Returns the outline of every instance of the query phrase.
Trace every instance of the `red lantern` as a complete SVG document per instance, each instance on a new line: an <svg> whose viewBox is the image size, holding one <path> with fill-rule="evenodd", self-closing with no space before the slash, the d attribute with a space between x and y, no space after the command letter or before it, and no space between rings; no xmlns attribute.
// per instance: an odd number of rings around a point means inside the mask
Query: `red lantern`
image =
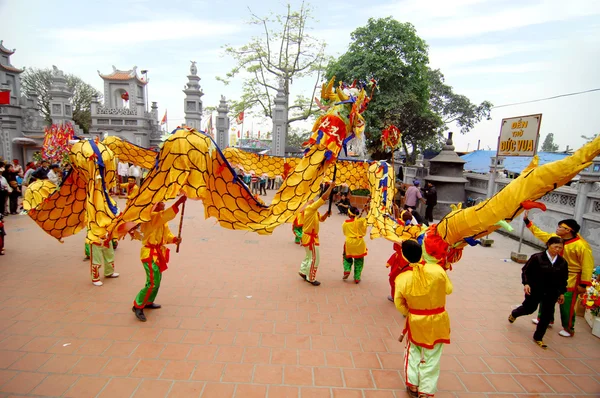
<svg viewBox="0 0 600 398"><path fill-rule="evenodd" d="M129 100L129 96L128 92L124 92L121 96L121 97L124 101L128 101Z"/></svg>

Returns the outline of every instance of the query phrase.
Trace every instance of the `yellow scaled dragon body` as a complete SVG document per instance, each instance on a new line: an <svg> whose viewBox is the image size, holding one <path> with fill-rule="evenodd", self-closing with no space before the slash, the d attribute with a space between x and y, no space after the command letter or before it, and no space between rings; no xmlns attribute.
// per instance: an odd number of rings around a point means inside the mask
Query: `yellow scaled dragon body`
<svg viewBox="0 0 600 398"><path fill-rule="evenodd" d="M132 226L149 220L153 205L158 202L173 199L182 191L191 199L203 200L206 217L215 217L222 227L270 234L278 226L291 220L300 207L319 192L322 180L332 180L333 163L338 162L337 183L345 182L353 189L370 187L371 199L368 217L372 238L382 237L395 242L416 238L423 244L425 256L447 268L460 259L464 246L497 229L500 222L509 222L522 212L522 202L538 200L547 193L565 184L591 163L592 159L600 154L600 136L567 158L538 167L536 158L522 174L493 197L475 206L464 209L457 207L437 224L426 229L416 226L406 226L392 218L392 203L395 190L393 168L383 162L358 162L337 160L343 146L353 137L360 137L364 130L363 112L369 101L364 85L350 94L339 88L333 90L333 79L322 89L320 106L326 112L315 121L303 158L290 159L245 153L231 147L222 152L210 137L193 129L179 128L165 141L159 153L133 145L115 137L107 137L104 141L84 140L73 145L70 156L73 171L57 191L48 181L37 181L28 187L24 203L25 211L50 235L61 240L87 227L87 242L101 242L112 237L122 237ZM128 206L121 213L107 194L115 183L115 157L150 170L137 195L128 202ZM278 174L288 174L269 207L251 193L235 174L232 164L272 177Z"/></svg>

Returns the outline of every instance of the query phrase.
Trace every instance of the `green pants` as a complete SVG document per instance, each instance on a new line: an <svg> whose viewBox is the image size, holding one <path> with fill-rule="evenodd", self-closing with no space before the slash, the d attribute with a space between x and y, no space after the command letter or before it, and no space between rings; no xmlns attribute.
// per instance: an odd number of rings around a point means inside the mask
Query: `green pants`
<svg viewBox="0 0 600 398"><path fill-rule="evenodd" d="M146 273L146 283L144 287L140 291L137 295L134 301L134 306L138 308L144 308L148 304L152 304L157 296L160 286L162 275L157 264L153 260L151 265L146 262L142 262Z"/></svg>
<svg viewBox="0 0 600 398"><path fill-rule="evenodd" d="M354 280L360 280L364 264L364 258L355 258L347 257L344 255L343 259L344 275L349 275L351 271L353 264L354 266Z"/></svg>
<svg viewBox="0 0 600 398"><path fill-rule="evenodd" d="M307 276L307 279L312 282L316 280L316 274L319 264L319 250L318 246L310 244L309 246L305 246L306 254L304 259L301 264L300 269L300 273Z"/></svg>
<svg viewBox="0 0 600 398"><path fill-rule="evenodd" d="M561 324L564 330L574 335L574 328L576 316L575 311L575 306L578 295L573 292L566 292L564 295L564 303L559 305L561 320ZM554 313L552 313L551 322L549 323L554 324ZM538 312L538 322L541 314L541 303L540 308Z"/></svg>
<svg viewBox="0 0 600 398"><path fill-rule="evenodd" d="M114 272L114 250L111 241L108 247L106 247L94 244L91 245L91 257L90 261L91 265L91 272L92 282L99 281L100 277L99 272L100 267L104 264L104 276L111 276Z"/></svg>
<svg viewBox="0 0 600 398"><path fill-rule="evenodd" d="M436 344L432 349L425 348L416 345L409 340L406 345L405 358L405 381L407 386L412 387L418 387L419 393L432 395L436 392L440 371L440 361L443 349L443 343Z"/></svg>
<svg viewBox="0 0 600 398"><path fill-rule="evenodd" d="M293 232L295 236L295 242L296 244L300 244L301 243L302 235L302 226L298 226L293 228Z"/></svg>

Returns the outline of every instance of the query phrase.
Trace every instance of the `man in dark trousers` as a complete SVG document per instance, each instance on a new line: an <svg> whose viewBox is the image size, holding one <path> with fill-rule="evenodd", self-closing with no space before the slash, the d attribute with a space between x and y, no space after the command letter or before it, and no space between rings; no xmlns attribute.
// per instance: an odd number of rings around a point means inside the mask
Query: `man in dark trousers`
<svg viewBox="0 0 600 398"><path fill-rule="evenodd" d="M424 195L426 202L426 207L425 218L429 224L433 222L433 209L437 204L437 192L435 186L429 181L428 181L424 190Z"/></svg>

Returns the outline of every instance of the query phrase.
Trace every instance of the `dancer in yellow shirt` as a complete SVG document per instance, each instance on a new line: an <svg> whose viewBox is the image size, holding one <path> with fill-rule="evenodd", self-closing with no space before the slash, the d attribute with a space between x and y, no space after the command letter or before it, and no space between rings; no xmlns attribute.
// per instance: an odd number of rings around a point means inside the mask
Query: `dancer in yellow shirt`
<svg viewBox="0 0 600 398"><path fill-rule="evenodd" d="M141 250L140 257L146 273L146 284L137 295L134 301L132 310L140 321L145 322L146 319L143 308L154 309L162 308L159 304L153 303L156 297L161 284L162 274L167 268L169 257L169 250L164 246L167 244L176 244L182 241L171 233L167 223L175 218L179 210L179 206L188 198L182 195L173 206L165 210L165 206L164 202L157 203L151 216L150 221L141 224L141 228L143 246Z"/></svg>
<svg viewBox="0 0 600 398"><path fill-rule="evenodd" d="M319 223L326 220L330 215L329 211L322 215L317 211L327 200L335 184L330 184L329 188L325 191L319 199L308 201L306 205L301 210L304 214L304 219L302 229L302 246L304 246L306 251L306 255L300 266L299 275L306 281L315 286L319 286L320 282L316 280L316 274L319 264Z"/></svg>
<svg viewBox="0 0 600 398"><path fill-rule="evenodd" d="M409 395L416 397L433 396L437 389L437 384L440 372L440 361L444 344L450 344L450 322L448 314L445 309L446 296L452 293L453 286L444 269L437 264L421 262L422 250L421 245L413 240L407 240L402 243L402 254L413 269L401 273L396 277L395 302L396 307L406 318L406 325L400 342L406 333L408 339L405 354L405 381Z"/></svg>
<svg viewBox="0 0 600 398"><path fill-rule="evenodd" d="M348 209L349 219L345 221L342 227L343 233L345 237L345 241L343 253L343 265L344 269L343 280L347 279L351 272L352 267L354 264L354 280L356 284L360 283L362 270L364 266L364 258L367 254L367 248L364 240L367 230L367 220L359 216L357 207L351 206Z"/></svg>

